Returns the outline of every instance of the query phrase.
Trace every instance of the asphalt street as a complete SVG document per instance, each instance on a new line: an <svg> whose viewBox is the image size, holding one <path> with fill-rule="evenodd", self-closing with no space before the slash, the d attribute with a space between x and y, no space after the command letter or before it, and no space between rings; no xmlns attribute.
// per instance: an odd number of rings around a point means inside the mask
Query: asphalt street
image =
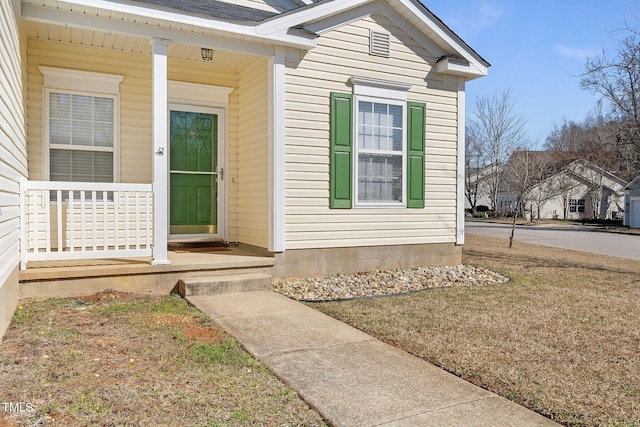
<svg viewBox="0 0 640 427"><path fill-rule="evenodd" d="M640 260L640 235L633 235L598 231L592 227L580 226L550 225L544 224L542 225L517 225L514 236L515 241L581 251L602 255L608 255L636 260ZM477 235L508 239L511 231L511 224L505 224L468 221L465 224L465 233Z"/></svg>

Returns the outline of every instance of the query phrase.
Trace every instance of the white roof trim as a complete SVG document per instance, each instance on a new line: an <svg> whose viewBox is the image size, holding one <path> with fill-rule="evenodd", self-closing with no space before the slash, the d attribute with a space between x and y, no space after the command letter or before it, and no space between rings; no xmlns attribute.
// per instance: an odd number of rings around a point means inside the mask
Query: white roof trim
<svg viewBox="0 0 640 427"><path fill-rule="evenodd" d="M325 20L325 30L327 24L333 28L351 22L357 18L379 9L392 13L394 21L400 19L413 29L410 35L414 37L437 57L452 53L468 61L468 65L448 60L440 61L436 68L437 72L456 75L469 79L486 75L489 64L461 40L434 15L413 0L334 0L311 4L274 17L258 24L241 24L209 17L201 17L128 2L118 2L106 0L58 0L61 5L74 5L186 25L212 31L227 33L232 36L243 36L250 40L235 40L231 37L226 38L210 37L192 32L175 30L168 27L107 18L67 11L68 7L55 8L26 3L22 3L22 16L26 19L43 22L74 25L90 29L94 28L147 37L161 37L184 43L219 49L254 53L271 56L274 45L287 46L309 51L317 45L312 35L290 29L309 23L309 29L322 30L323 24L317 21ZM424 24L438 38L437 42L449 47L454 52L447 52L429 40L433 35L428 36L395 10L394 3L405 8ZM307 3L311 0L298 0Z"/></svg>
<svg viewBox="0 0 640 427"><path fill-rule="evenodd" d="M456 50L459 54L470 62L470 67L478 73L478 77L486 75L488 70L488 64L474 52L471 49L464 46L457 40L455 40L456 35L436 18L432 13L428 12L430 16L426 15L424 10L416 5L412 0L395 0L401 3L411 11L415 15L421 19L433 31L450 46Z"/></svg>
<svg viewBox="0 0 640 427"><path fill-rule="evenodd" d="M259 32L256 26L249 24L239 24L210 17L205 18L186 14L123 2L116 2L104 0L71 0L59 2L69 4L132 15L176 23L195 26L205 29L226 32L255 38L264 43L285 45L309 50L315 46L315 40L296 34L290 34L285 31L281 32L268 34ZM56 9L24 3L22 7L22 16L26 18L42 18L46 16L48 11L52 12L63 11L60 8ZM91 19L100 18L91 15ZM78 15L79 13L67 12ZM36 13L39 9L40 13ZM137 24L143 26L145 24Z"/></svg>
<svg viewBox="0 0 640 427"><path fill-rule="evenodd" d="M309 6L271 18L258 25L256 31L261 34L274 34L283 33L294 27L302 25L308 30L318 33L332 29L348 23L365 16L378 12L393 12L394 18L388 17L397 21L399 16L404 21L408 20L404 17L400 16L390 3L399 3L407 9L426 26L447 46L458 56L468 61L468 66L448 61L441 65L437 71L447 74L452 74L471 79L487 75L489 64L460 39L434 15L425 8L416 4L415 0L388 0L383 2L379 0L334 0ZM416 28L411 37L418 33L422 34L418 39L421 43L425 43L425 47L438 57L447 54L433 42L426 42L427 36Z"/></svg>
<svg viewBox="0 0 640 427"><path fill-rule="evenodd" d="M269 19L258 25L256 31L260 34L275 34L285 32L291 28L305 23L328 17L370 2L373 0L334 0L329 2L316 3Z"/></svg>
<svg viewBox="0 0 640 427"><path fill-rule="evenodd" d="M396 25L410 37L420 44L436 59L447 54L446 52L432 40L410 23L386 3L379 0L342 12L340 15L335 15L330 17L321 19L305 25L305 29L318 34L322 34L363 19L375 14L379 14L384 16Z"/></svg>

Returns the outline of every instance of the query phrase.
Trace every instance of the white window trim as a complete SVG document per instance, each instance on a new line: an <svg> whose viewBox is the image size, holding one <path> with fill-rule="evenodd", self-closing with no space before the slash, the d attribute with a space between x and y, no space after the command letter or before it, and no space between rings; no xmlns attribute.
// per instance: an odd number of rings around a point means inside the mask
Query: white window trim
<svg viewBox="0 0 640 427"><path fill-rule="evenodd" d="M584 198L570 198L569 201L569 213L586 213L586 199ZM582 211L580 211L580 208L582 208Z"/></svg>
<svg viewBox="0 0 640 427"><path fill-rule="evenodd" d="M50 180L50 150L58 148L69 149L68 147L50 143L50 93L59 93L75 95L82 95L96 97L111 98L114 102L114 135L113 148L107 147L90 147L74 146L73 150L113 152L113 182L120 182L120 94L119 85L125 76L118 75L90 72L44 66L38 66L44 77L43 82L42 133L42 141L43 151L42 160L43 180Z"/></svg>
<svg viewBox="0 0 640 427"><path fill-rule="evenodd" d="M403 83L353 76L349 80L353 87L353 94L357 96L367 96L390 100L401 101L406 103L407 99L407 91L411 88L412 84Z"/></svg>
<svg viewBox="0 0 640 427"><path fill-rule="evenodd" d="M411 84L354 76L349 80L353 87L354 102L353 133L354 154L353 159L353 208L406 208L407 194L407 167L406 163L407 149L407 92L411 88ZM358 196L358 162L360 151L358 143L358 117L360 101L364 101L401 106L403 111L402 124L402 202L360 202Z"/></svg>
<svg viewBox="0 0 640 427"><path fill-rule="evenodd" d="M354 147L353 166L353 192L354 207L359 208L378 208L382 207L387 208L406 208L407 174L406 160L407 150L406 132L407 110L406 101L402 102L397 100L354 95L353 142ZM358 127L359 105L360 101L379 103L389 105L396 105L402 107L402 197L402 201L398 202L368 202L359 200L359 172L358 163L360 152L367 153L367 152L384 153L384 151L360 149L358 141ZM389 154L397 155L398 151L388 151Z"/></svg>

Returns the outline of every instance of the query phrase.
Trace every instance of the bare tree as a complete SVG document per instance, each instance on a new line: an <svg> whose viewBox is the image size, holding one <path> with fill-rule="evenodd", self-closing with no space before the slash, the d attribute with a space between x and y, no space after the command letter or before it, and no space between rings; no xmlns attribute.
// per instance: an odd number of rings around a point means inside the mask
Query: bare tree
<svg viewBox="0 0 640 427"><path fill-rule="evenodd" d="M518 213L524 212L526 205L534 200L534 190L542 181L546 177L549 163L545 152L534 152L526 149L514 151L504 170L504 174L505 186L516 202L515 211L513 217L512 228L509 241L509 247L513 247L513 240L515 232L516 221Z"/></svg>
<svg viewBox="0 0 640 427"><path fill-rule="evenodd" d="M563 210L563 219L565 220L568 218L570 194L571 194L576 185L575 180L568 175L567 171L561 171L556 178L553 183L554 188L552 193L555 197L559 198L562 204Z"/></svg>
<svg viewBox="0 0 640 427"><path fill-rule="evenodd" d="M491 95L485 95L477 99L475 113L470 122L469 128L473 129L473 134L488 168L486 185L489 191L493 211L497 208L499 191L505 164L516 147L522 146L526 139L525 132L526 120L514 112L514 104L510 90L505 90L500 93L496 92Z"/></svg>
<svg viewBox="0 0 640 427"><path fill-rule="evenodd" d="M582 142L584 138L585 129L581 124L563 119L563 123L561 125L555 124L545 143L544 148L549 151L566 152L578 152L582 150Z"/></svg>
<svg viewBox="0 0 640 427"><path fill-rule="evenodd" d="M483 194L484 190L484 183L486 176L484 154L479 140L476 135L476 128L472 125L468 125L466 130L465 153L465 195L471 207L472 213L476 212L478 200Z"/></svg>
<svg viewBox="0 0 640 427"><path fill-rule="evenodd" d="M630 155L637 156L640 149L640 32L625 22L625 27L616 32L624 34L622 40L617 40L618 47L615 53L611 54L604 49L600 55L587 59L584 72L581 76L581 87L595 93L599 93L609 104L619 123L624 124L618 131L617 138L617 144L628 145L634 147Z"/></svg>

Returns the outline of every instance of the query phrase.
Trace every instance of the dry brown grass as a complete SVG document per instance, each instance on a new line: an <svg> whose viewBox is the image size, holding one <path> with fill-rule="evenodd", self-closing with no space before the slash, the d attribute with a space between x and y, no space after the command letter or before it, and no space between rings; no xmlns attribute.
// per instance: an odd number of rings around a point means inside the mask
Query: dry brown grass
<svg viewBox="0 0 640 427"><path fill-rule="evenodd" d="M463 263L489 268L513 278L510 284L481 287L437 289L404 296L311 305L389 343L412 353L472 382L513 400L561 423L572 426L640 426L640 262L520 243L512 250L504 240L468 235L463 251Z"/></svg>
<svg viewBox="0 0 640 427"><path fill-rule="evenodd" d="M319 415L308 407L299 397L250 356L208 318L178 297L137 296L119 293L105 293L87 298L23 302L23 309L17 311L0 348L0 402L28 403L34 407L34 412L8 413L0 405L0 426L29 426L41 424L55 426L134 426L232 426L249 425L272 426L324 425Z"/></svg>

